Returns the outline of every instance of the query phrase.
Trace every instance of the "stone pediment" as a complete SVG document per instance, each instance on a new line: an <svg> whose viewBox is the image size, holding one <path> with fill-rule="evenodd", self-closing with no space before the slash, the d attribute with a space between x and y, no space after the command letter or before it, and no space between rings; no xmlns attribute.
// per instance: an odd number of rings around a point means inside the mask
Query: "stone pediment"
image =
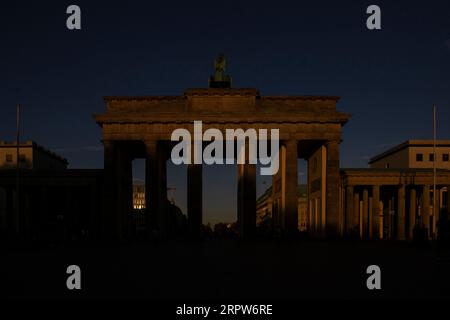
<svg viewBox="0 0 450 320"><path fill-rule="evenodd" d="M332 96L261 96L256 88L199 88L197 89L187 89L183 95L175 96L109 96L104 98L106 106L106 112L94 115L96 122L101 126L106 123L190 123L196 120L201 120L206 123L306 123L327 123L345 125L351 114L338 112L335 107L340 97Z"/></svg>
<svg viewBox="0 0 450 320"><path fill-rule="evenodd" d="M256 88L188 88L182 96L109 96L104 98L107 108L105 113L94 115L99 125L103 123L146 122L172 122L200 120L207 121L230 122L265 122L269 121L278 122L338 123L345 124L349 118L349 114L338 112L335 107L340 97L332 96L261 96Z"/></svg>

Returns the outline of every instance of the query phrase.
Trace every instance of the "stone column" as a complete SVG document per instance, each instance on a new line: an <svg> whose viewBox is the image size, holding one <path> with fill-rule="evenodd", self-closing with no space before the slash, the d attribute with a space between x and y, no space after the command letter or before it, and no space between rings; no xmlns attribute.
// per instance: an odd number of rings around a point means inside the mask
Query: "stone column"
<svg viewBox="0 0 450 320"><path fill-rule="evenodd" d="M115 191L115 200L114 198L115 205L114 209L117 223L118 241L122 241L123 221L123 205L124 201L123 196L122 173L123 157L122 150L120 150L119 142L116 142L115 151L115 161L114 165L115 177L115 181L114 185Z"/></svg>
<svg viewBox="0 0 450 320"><path fill-rule="evenodd" d="M423 225L427 230L427 234L429 237L430 231L429 220L430 220L429 216L430 212L430 185L425 185L421 188L423 188L422 194L423 200L423 208L421 214L421 220Z"/></svg>
<svg viewBox="0 0 450 320"><path fill-rule="evenodd" d="M416 191L413 187L411 190L410 188L409 211L409 230L408 235L410 239L413 239L414 233L414 229L416 222Z"/></svg>
<svg viewBox="0 0 450 320"><path fill-rule="evenodd" d="M447 185L447 204L446 202L447 208L447 213L449 219L450 217L450 185Z"/></svg>
<svg viewBox="0 0 450 320"><path fill-rule="evenodd" d="M124 217L123 215L125 230L124 229L125 235L128 238L134 233L132 227L133 227L132 222L132 217L131 215L133 207L133 186L132 163L132 156L128 153L124 159L123 170L123 184L125 193L124 197Z"/></svg>
<svg viewBox="0 0 450 320"><path fill-rule="evenodd" d="M385 233L384 235L385 229L385 221L386 215L385 204L386 202L383 196L380 196L379 209L379 234L379 239L384 239L385 237Z"/></svg>
<svg viewBox="0 0 450 320"><path fill-rule="evenodd" d="M158 176L157 153L157 140L145 140L146 157L145 188L146 221L148 236L151 237L155 236L158 230L158 208L159 204L158 193Z"/></svg>
<svg viewBox="0 0 450 320"><path fill-rule="evenodd" d="M397 202L398 202L397 209L397 239L400 240L405 240L405 235L406 237L405 230L405 222L406 224L405 217L405 187L406 186L402 185L398 188L397 197L398 197Z"/></svg>
<svg viewBox="0 0 450 320"><path fill-rule="evenodd" d="M346 225L345 229L347 234L350 234L356 223L354 217L354 207L353 203L354 199L354 187L352 186L347 186L346 189Z"/></svg>
<svg viewBox="0 0 450 320"><path fill-rule="evenodd" d="M119 236L119 240L125 240L130 234L130 216L132 204L132 167L130 154L127 146L116 142L115 149L115 163L113 164L115 173L115 208L117 219Z"/></svg>
<svg viewBox="0 0 450 320"><path fill-rule="evenodd" d="M120 240L120 224L117 207L117 201L118 197L117 190L118 181L117 170L117 142L110 140L103 140L104 148L104 167L105 203L104 210L101 221L102 239L106 241L116 241Z"/></svg>
<svg viewBox="0 0 450 320"><path fill-rule="evenodd" d="M246 163L237 165L238 169L238 225L241 238L247 239L254 236L256 225L256 165Z"/></svg>
<svg viewBox="0 0 450 320"><path fill-rule="evenodd" d="M331 236L331 237L339 235L339 207L340 199L339 195L340 177L339 150L339 140L332 140L327 142L326 147L327 151L326 153L327 157L326 178L326 230L327 236Z"/></svg>
<svg viewBox="0 0 450 320"><path fill-rule="evenodd" d="M432 235L433 239L437 239L438 227L438 221L440 217L440 187L436 185L436 194L433 198L433 212L432 210L433 218L433 224L431 229L432 231Z"/></svg>
<svg viewBox="0 0 450 320"><path fill-rule="evenodd" d="M298 229L298 185L297 158L298 154L297 147L297 140L290 140L285 143L286 147L286 214L286 231L289 233L295 233Z"/></svg>
<svg viewBox="0 0 450 320"><path fill-rule="evenodd" d="M115 206L114 210L116 211L118 227L118 239L122 241L125 237L126 223L125 211L126 197L126 191L124 183L125 167L125 159L126 157L124 148L116 143L115 168L115 175L116 179L115 184Z"/></svg>
<svg viewBox="0 0 450 320"><path fill-rule="evenodd" d="M378 185L373 185L372 188L372 210L371 214L372 218L372 224L371 228L372 232L372 238L375 239L380 239L380 186Z"/></svg>
<svg viewBox="0 0 450 320"><path fill-rule="evenodd" d="M146 148L146 180L145 191L147 219L148 230L151 234L156 235L161 238L166 236L168 231L167 220L167 187L166 166L167 154L164 146L161 141L153 140L149 140L145 142Z"/></svg>
<svg viewBox="0 0 450 320"><path fill-rule="evenodd" d="M188 225L189 233L192 238L198 238L200 235L202 223L202 164L194 164L194 152L192 151L191 154L191 164L188 164L187 185L188 183L187 194L187 209ZM191 146L191 151L194 150L194 140Z"/></svg>
<svg viewBox="0 0 450 320"><path fill-rule="evenodd" d="M363 229L362 236L364 238L368 238L369 236L369 196L367 188L365 187L363 191L363 203L362 222L363 226L362 231Z"/></svg>
<svg viewBox="0 0 450 320"><path fill-rule="evenodd" d="M171 226L169 226L168 206L167 189L167 165L168 153L166 149L166 146L161 144L157 147L158 153L157 161L158 179L158 224L161 236L166 237L170 230Z"/></svg>
<svg viewBox="0 0 450 320"><path fill-rule="evenodd" d="M360 204L359 193L355 192L354 191L353 209L354 207L353 218L354 224L352 227L352 234L359 235L360 223L361 223L360 218Z"/></svg>
<svg viewBox="0 0 450 320"><path fill-rule="evenodd" d="M393 230L393 223L392 211L394 207L393 199L391 195L389 195L389 197L387 201L387 206L384 216L385 223L387 227L387 239L392 240L393 238L394 233Z"/></svg>

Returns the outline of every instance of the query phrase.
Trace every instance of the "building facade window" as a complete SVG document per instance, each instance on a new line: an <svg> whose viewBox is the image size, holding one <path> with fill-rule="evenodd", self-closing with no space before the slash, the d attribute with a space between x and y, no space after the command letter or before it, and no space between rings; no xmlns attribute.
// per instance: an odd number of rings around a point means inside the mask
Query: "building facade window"
<svg viewBox="0 0 450 320"><path fill-rule="evenodd" d="M19 162L26 162L26 156L22 154L19 154Z"/></svg>
<svg viewBox="0 0 450 320"><path fill-rule="evenodd" d="M416 156L416 161L418 162L422 162L423 160L423 154L421 153L417 153Z"/></svg>
<svg viewBox="0 0 450 320"><path fill-rule="evenodd" d="M443 154L442 157L442 161L447 162L449 162L449 154Z"/></svg>
<svg viewBox="0 0 450 320"><path fill-rule="evenodd" d="M431 153L429 155L429 161L432 162L434 161L434 155L435 154Z"/></svg>
<svg viewBox="0 0 450 320"><path fill-rule="evenodd" d="M11 154L6 154L6 162L10 163L13 162L13 155Z"/></svg>

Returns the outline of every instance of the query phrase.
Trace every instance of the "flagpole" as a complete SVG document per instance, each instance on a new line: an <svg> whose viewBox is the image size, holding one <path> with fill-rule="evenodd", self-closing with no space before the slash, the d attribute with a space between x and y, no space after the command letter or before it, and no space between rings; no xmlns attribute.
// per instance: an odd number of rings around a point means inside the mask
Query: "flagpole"
<svg viewBox="0 0 450 320"><path fill-rule="evenodd" d="M438 212L436 212L436 160L437 162L436 155L436 105L433 105L433 227L434 235L432 236L435 236L437 232L436 228L437 224L436 223L438 219Z"/></svg>

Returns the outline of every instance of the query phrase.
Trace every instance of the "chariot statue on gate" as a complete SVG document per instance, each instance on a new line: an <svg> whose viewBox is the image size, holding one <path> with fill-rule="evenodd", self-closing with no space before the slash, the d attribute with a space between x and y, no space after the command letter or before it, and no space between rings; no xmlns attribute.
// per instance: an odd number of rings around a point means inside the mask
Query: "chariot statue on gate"
<svg viewBox="0 0 450 320"><path fill-rule="evenodd" d="M223 54L219 54L219 56L215 59L214 64L214 68L215 70L214 75L210 76L209 83L209 87L212 88L231 88L231 78L229 75L225 74L226 64L226 60Z"/></svg>

